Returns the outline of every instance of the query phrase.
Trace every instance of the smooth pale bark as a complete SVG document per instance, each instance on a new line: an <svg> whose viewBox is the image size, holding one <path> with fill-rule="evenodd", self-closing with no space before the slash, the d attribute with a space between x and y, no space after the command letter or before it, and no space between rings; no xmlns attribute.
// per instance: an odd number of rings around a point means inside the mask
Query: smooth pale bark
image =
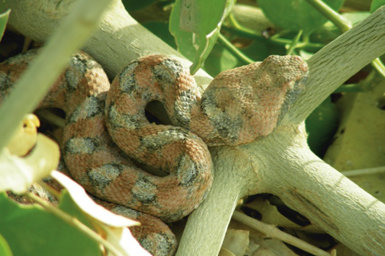
<svg viewBox="0 0 385 256"><path fill-rule="evenodd" d="M312 153L307 146L303 121L332 91L353 74L372 60L385 52L385 24L384 9L379 9L359 26L344 34L311 58L308 62L310 67L310 76L306 85L306 91L292 108L282 124L270 135L253 143L237 147L217 147L211 149L215 168L215 177L212 190L204 203L190 216L181 240L177 254L182 256L191 255L217 255L219 251L225 232L236 203L239 198L252 193L269 192L280 196L288 205L302 213L314 223L355 251L363 255L382 255L385 251L385 205L374 198ZM178 54L138 24L123 9L121 3L117 1L105 18L99 30L88 42L84 48L103 65L111 76L116 74L124 65L134 58L153 53ZM57 1L60 5L54 5L52 0L36 0L32 5L26 0L6 0L6 6L12 6L15 17L11 16L10 23L22 33L34 39L44 40L55 27L56 22L66 13L67 4L72 1ZM204 87L210 79L208 75L201 71L196 77L200 86Z"/></svg>
<svg viewBox="0 0 385 256"><path fill-rule="evenodd" d="M113 77L126 65L131 61L141 56L158 53L182 57L180 53L170 47L161 40L135 21L126 11L120 0L113 0L109 11L105 14L104 18L100 23L99 28L90 38L84 46L83 49L98 61L103 67L109 76ZM36 41L45 41L54 30L57 29L58 23L68 12L76 0L36 0L32 1L28 0L5 0L0 7L0 12L8 9L12 10L9 20L9 24L24 35ZM200 86L207 85L211 80L209 75L201 69L195 76L197 82ZM189 66L191 62L181 57L182 62Z"/></svg>

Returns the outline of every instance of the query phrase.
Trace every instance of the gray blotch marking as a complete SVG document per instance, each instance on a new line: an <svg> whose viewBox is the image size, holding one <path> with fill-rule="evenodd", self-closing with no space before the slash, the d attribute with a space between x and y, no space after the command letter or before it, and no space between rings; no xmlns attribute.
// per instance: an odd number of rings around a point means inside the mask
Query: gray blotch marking
<svg viewBox="0 0 385 256"><path fill-rule="evenodd" d="M187 131L184 131L183 129L176 127L170 127L169 129L160 131L155 134L147 136L141 138L141 146L145 147L146 149L154 151L159 149L163 147L165 145L173 143L177 141L186 139L187 135Z"/></svg>
<svg viewBox="0 0 385 256"><path fill-rule="evenodd" d="M290 108L296 101L301 93L304 91L304 86L302 85L306 82L307 78L306 76L300 80L296 81L293 86L291 86L292 89L287 91L286 96L285 94L285 99L281 107L277 122L277 124L281 121Z"/></svg>
<svg viewBox="0 0 385 256"><path fill-rule="evenodd" d="M96 140L92 138L70 138L65 144L65 151L74 154L90 154L94 153L94 152L98 146L98 144Z"/></svg>
<svg viewBox="0 0 385 256"><path fill-rule="evenodd" d="M173 59L169 59L167 58L157 65L156 64L153 68L153 72L156 78L159 82L164 83L167 85L174 85L176 80L179 76L180 72L184 71L183 70L183 66L177 61Z"/></svg>
<svg viewBox="0 0 385 256"><path fill-rule="evenodd" d="M191 159L191 158L186 155L182 155L178 163L177 171L177 175L180 181L180 184L185 187L190 187L198 176L199 171L196 165Z"/></svg>
<svg viewBox="0 0 385 256"><path fill-rule="evenodd" d="M132 93L137 86L136 81L136 79L134 73L135 68L138 66L138 61L133 61L135 62L132 62L120 73L119 78L120 84L120 88L123 92Z"/></svg>
<svg viewBox="0 0 385 256"><path fill-rule="evenodd" d="M118 164L106 164L102 166L97 168L92 169L88 172L88 176L91 182L94 186L100 188L98 189L102 190L118 177L120 175L122 168L122 166Z"/></svg>
<svg viewBox="0 0 385 256"><path fill-rule="evenodd" d="M74 123L80 120L89 119L87 118L93 117L100 114L103 114L104 106L104 100L102 100L96 97L92 96L90 96L85 99L70 115L67 120L68 123Z"/></svg>
<svg viewBox="0 0 385 256"><path fill-rule="evenodd" d="M81 58L77 55L71 59L71 63L65 73L65 77L67 82L66 85L66 89L70 92L72 92L76 90L78 86L80 81L82 80L85 73L87 69L86 61Z"/></svg>
<svg viewBox="0 0 385 256"><path fill-rule="evenodd" d="M134 129L139 127L140 119L138 115L134 115L122 114L118 111L116 109L114 104L112 104L108 107L107 112L107 118L109 122L109 124L115 128L120 128L124 127L128 129Z"/></svg>
<svg viewBox="0 0 385 256"><path fill-rule="evenodd" d="M134 197L139 201L146 204L154 202L156 198L157 186L152 183L144 177L142 178L137 180L132 190L133 194Z"/></svg>
<svg viewBox="0 0 385 256"><path fill-rule="evenodd" d="M152 233L152 234L147 235L151 237L146 237L139 240L140 244L146 249L153 253L157 252L156 253L157 256L168 256L173 247L173 243L174 242L170 241L170 237L166 234L160 233ZM156 243L153 242L156 241Z"/></svg>
<svg viewBox="0 0 385 256"><path fill-rule="evenodd" d="M201 106L202 104L203 111L208 117L210 121L216 129L220 138L228 141L234 142L238 139L241 127L243 123L242 118L240 115L235 118L232 118L225 112L217 106L214 95L211 94L214 93L210 91L203 96Z"/></svg>
<svg viewBox="0 0 385 256"><path fill-rule="evenodd" d="M13 85L14 84L10 82L12 81L10 80L8 75L2 72L0 72L0 90L3 98L6 93Z"/></svg>
<svg viewBox="0 0 385 256"><path fill-rule="evenodd" d="M185 128L188 128L191 120L191 110L193 106L198 104L197 101L197 91L188 89L190 90L182 91L179 95L179 96L174 104L175 117L173 118L177 123L177 125L179 125Z"/></svg>
<svg viewBox="0 0 385 256"><path fill-rule="evenodd" d="M121 215L125 217L137 219L141 214L141 213L137 211L127 207L119 205L118 205L111 209L111 211L117 214Z"/></svg>

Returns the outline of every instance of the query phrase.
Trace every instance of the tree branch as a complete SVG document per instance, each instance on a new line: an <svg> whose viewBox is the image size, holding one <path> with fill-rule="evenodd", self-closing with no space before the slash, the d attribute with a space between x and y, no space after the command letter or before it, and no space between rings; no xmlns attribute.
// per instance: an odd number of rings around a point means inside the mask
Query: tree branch
<svg viewBox="0 0 385 256"><path fill-rule="evenodd" d="M385 53L385 6L379 9L358 25L342 35L321 49L308 60L309 70L309 78L307 82L305 91L292 107L290 113L285 117L285 121L289 121L298 124L306 119L312 112L319 105L337 88L348 79L373 60Z"/></svg>
<svg viewBox="0 0 385 256"><path fill-rule="evenodd" d="M306 134L302 122L334 89L373 59L385 52L385 28L384 9L379 9L359 26L349 31L321 50L309 60L310 72L306 90L292 108L282 124L274 133L255 142L238 147L217 147L211 149L216 175L212 189L206 201L190 216L181 240L177 255L205 255L210 256L218 254L225 232L236 202L240 197L254 193L268 192L277 194L289 205L306 216L314 223L357 252L363 255L381 255L385 249L385 206L317 157L308 149L306 142ZM119 0L105 17L97 33L87 42L85 49L104 66L111 76L115 75L123 66L136 57L153 53L178 54L165 44L134 21L125 11ZM11 16L10 23L25 35L43 41L54 28L56 23L66 12L66 6L74 0L60 1L57 7L48 0L37 0L32 4L27 0L5 0L5 7L10 6L17 15ZM201 70L196 77L198 84L204 88L211 78ZM49 11L48 6L54 8Z"/></svg>
<svg viewBox="0 0 385 256"><path fill-rule="evenodd" d="M104 18L101 22L98 29L89 39L82 48L100 63L111 78L115 76L125 66L131 61L141 56L160 53L168 55L178 56L186 66L190 66L191 62L182 57L177 51L169 46L138 23L128 14L120 0L114 0L109 10L105 13ZM9 23L22 34L34 40L44 42L57 27L59 21L68 15L70 8L77 0L54 1L42 0L33 1L25 0L3 0L4 4L0 6L0 12L12 8L12 12L9 19ZM201 70L194 76L200 86L207 85L212 79L205 71Z"/></svg>

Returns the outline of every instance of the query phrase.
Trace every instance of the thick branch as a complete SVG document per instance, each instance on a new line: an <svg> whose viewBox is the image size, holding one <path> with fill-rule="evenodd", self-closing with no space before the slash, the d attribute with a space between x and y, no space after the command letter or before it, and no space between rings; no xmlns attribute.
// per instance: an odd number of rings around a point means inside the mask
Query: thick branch
<svg viewBox="0 0 385 256"><path fill-rule="evenodd" d="M310 72L305 91L298 100L292 107L290 112L284 120L298 124L305 120L312 112L328 96L345 81L377 57L385 53L385 6L375 12L357 26L342 35L324 47L309 59L308 62Z"/></svg>
<svg viewBox="0 0 385 256"><path fill-rule="evenodd" d="M294 139L287 136L286 131L277 131L273 136L269 136L259 144L255 143L249 146L250 155L260 155L261 148L269 148L274 150L275 154L264 154L265 160L270 168L260 169L261 174L264 178L263 182L269 187L267 192L278 195L286 204L302 213L315 224L334 237L361 255L379 255L385 251L385 205L374 197L364 191L356 184L312 153L306 145L305 133L301 131Z"/></svg>
<svg viewBox="0 0 385 256"><path fill-rule="evenodd" d="M306 216L314 224L320 227L356 252L366 256L373 255L380 255L385 249L385 205L373 197L340 173L313 154L307 146L304 126L293 125L279 128L272 134L267 137L253 143L234 148L223 147L212 149L213 158L215 169L215 177L212 189L207 198L202 204L189 218L178 249L177 255L196 255L209 256L218 254L224 234L225 227L218 228L215 222L224 223L228 218L231 203L228 199L229 195L234 198L234 203L243 196L257 193L266 192L278 195L291 207Z"/></svg>
<svg viewBox="0 0 385 256"><path fill-rule="evenodd" d="M340 84L373 59L385 51L384 36L384 10L379 10L357 28L348 32L321 51L309 60L311 74L308 81L308 87L300 99L294 106L286 119L286 123L295 123L295 126L281 126L272 135L250 144L235 148L224 147L212 149L216 177L212 190L207 199L190 217L182 239L178 255L215 255L219 250L231 214L238 198L243 195L264 191L268 191L278 194L290 205L309 217L310 220L324 228L347 245L363 255L379 255L383 253L385 216L385 205L377 201L338 172L313 155L306 146L305 132L296 126ZM114 75L129 61L138 56L153 53L177 54L173 50L135 22L124 10L119 0L105 18L100 29L84 48L108 70L110 75ZM32 4L27 0L5 0L5 6L12 6L15 17L11 17L10 23L23 33L34 39L44 40L55 27L56 21L67 11L66 7L70 1L57 1L56 5L47 0L36 1ZM207 84L209 76L201 72L196 78L201 86ZM223 197L218 191L227 192L229 196ZM48 11L47 6L54 8ZM194 246L196 251L189 250ZM225 184L229 184L227 191Z"/></svg>
<svg viewBox="0 0 385 256"><path fill-rule="evenodd" d="M176 51L135 21L127 12L120 0L114 0L110 8L106 13L100 24L99 28L84 45L83 49L98 61L106 71L109 76L114 77L125 66L131 61L141 56L159 53L181 57L181 54ZM4 0L4 4L0 5L0 12L9 9L13 9L8 23L24 35L36 41L45 41L48 37L57 27L58 21L67 15L70 8L76 0L68 0L64 1L60 0L39 0L35 1L23 0ZM194 76L198 84L202 87L210 82L211 78L205 71L201 70ZM180 59L189 67L192 63L183 58Z"/></svg>
<svg viewBox="0 0 385 256"><path fill-rule="evenodd" d="M225 147L220 148L213 148L211 151L215 167L215 176L214 183L208 197L200 207L191 214L185 228L189 232L184 232L181 239L177 253L177 256L194 255L211 256L218 255L220 249L230 220L238 201L243 195L252 193L247 188L253 187L252 194L263 191L262 189L256 190L253 186L258 178L256 173L258 168L250 161L249 155L243 153L239 148Z"/></svg>

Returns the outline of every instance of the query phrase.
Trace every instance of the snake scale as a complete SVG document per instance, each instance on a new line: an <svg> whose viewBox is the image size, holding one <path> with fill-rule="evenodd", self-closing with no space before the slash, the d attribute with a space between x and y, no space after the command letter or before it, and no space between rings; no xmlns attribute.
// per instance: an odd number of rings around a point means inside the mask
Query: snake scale
<svg viewBox="0 0 385 256"><path fill-rule="evenodd" d="M104 203L113 211L131 217L139 218L143 225L131 230L145 248L155 255L172 255L176 247L176 239L168 227L157 218L167 222L171 222L181 219L195 209L205 197L209 190L213 179L211 158L207 146L238 145L251 142L272 132L303 88L303 81L307 73L307 64L298 56L271 56L262 61L223 72L216 77L201 96L194 79L189 73L188 69L175 59L167 56L153 55L140 58L131 62L116 76L111 85L101 66L85 53L79 52L72 57L69 66L53 86L39 107L56 107L64 110L66 114L66 123L61 144L64 161L72 177L84 187L89 193L111 203ZM5 96L36 54L37 50L31 50L0 63L0 99ZM162 102L172 125L157 124L148 121L145 110L147 105L154 101ZM145 169L160 169L168 174L160 177L143 170Z"/></svg>

